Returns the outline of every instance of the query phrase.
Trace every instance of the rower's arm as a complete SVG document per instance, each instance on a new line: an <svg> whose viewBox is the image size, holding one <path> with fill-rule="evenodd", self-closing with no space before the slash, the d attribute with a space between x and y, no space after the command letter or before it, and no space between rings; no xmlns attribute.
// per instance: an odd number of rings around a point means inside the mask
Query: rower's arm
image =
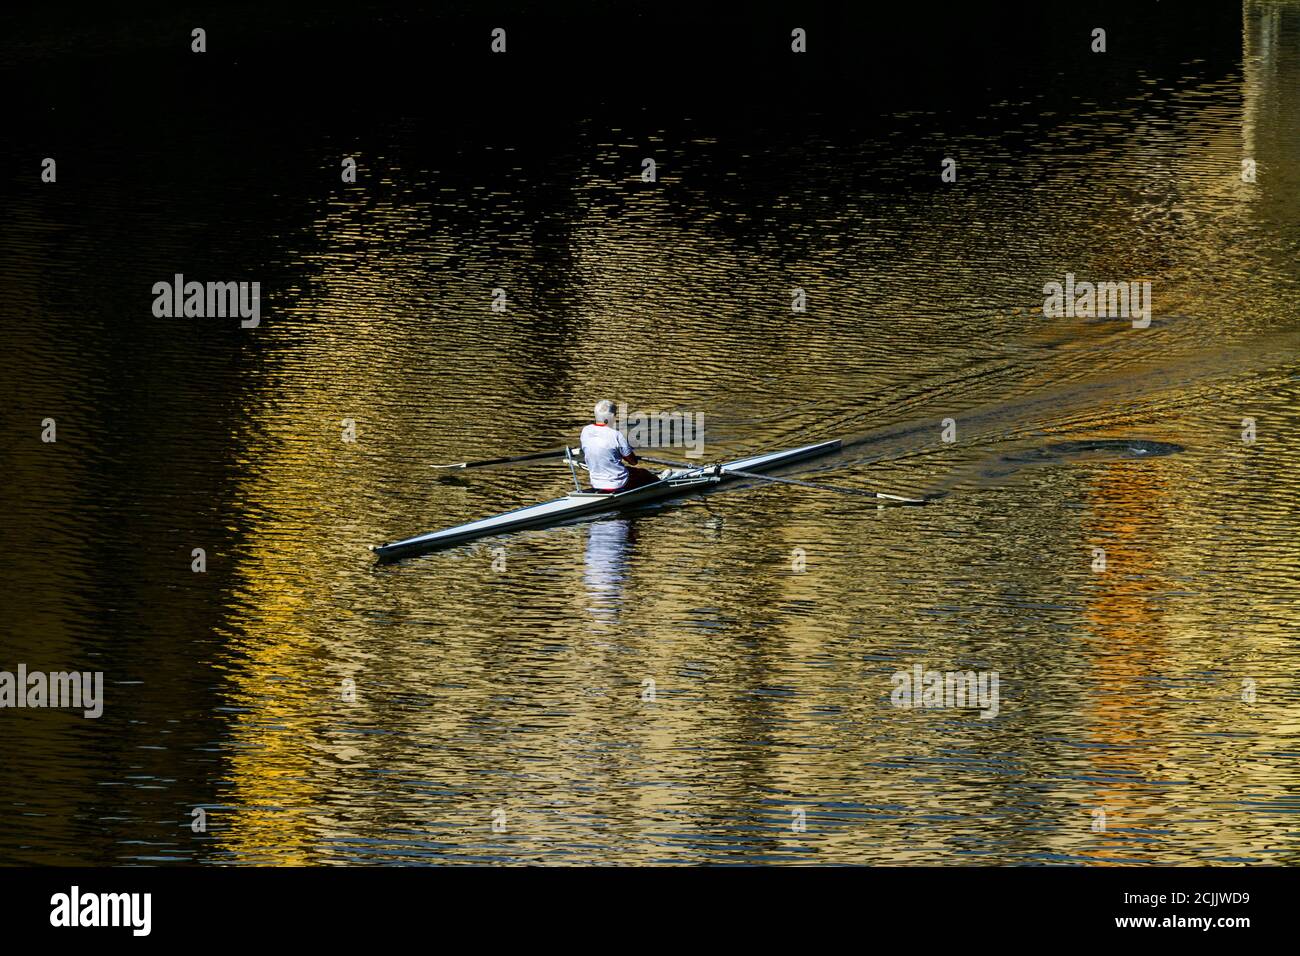
<svg viewBox="0 0 1300 956"><path fill-rule="evenodd" d="M617 433L619 445L619 452L626 448L626 453L620 455L620 460L633 467L639 463L635 451L625 437L621 433Z"/></svg>

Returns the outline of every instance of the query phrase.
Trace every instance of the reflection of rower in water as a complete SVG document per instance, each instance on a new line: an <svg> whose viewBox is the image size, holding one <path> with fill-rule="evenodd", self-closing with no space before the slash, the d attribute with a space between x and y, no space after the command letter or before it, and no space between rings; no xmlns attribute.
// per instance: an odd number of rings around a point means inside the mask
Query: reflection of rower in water
<svg viewBox="0 0 1300 956"><path fill-rule="evenodd" d="M637 467L638 459L624 435L614 427L614 404L608 400L600 400L595 407L595 422L583 428L580 439L584 460L588 469L593 489L598 492L609 493L626 490L659 481L655 474L643 468Z"/></svg>

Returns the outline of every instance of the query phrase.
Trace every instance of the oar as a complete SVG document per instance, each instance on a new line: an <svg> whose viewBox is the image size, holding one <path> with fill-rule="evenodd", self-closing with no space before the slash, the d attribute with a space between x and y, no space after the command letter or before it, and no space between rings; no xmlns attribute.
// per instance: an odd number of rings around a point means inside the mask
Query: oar
<svg viewBox="0 0 1300 956"><path fill-rule="evenodd" d="M724 473L736 476L815 489L896 501L901 503L921 505L928 503L928 499L917 499L860 489L848 488L773 476L727 468ZM674 467L695 468L699 466L639 455L645 461Z"/></svg>
<svg viewBox="0 0 1300 956"><path fill-rule="evenodd" d="M777 477L731 469L726 469L725 473L743 477L810 488L818 490L831 491L890 500L902 503L922 505L927 504L927 499L916 499L879 492L821 484L786 478Z"/></svg>
<svg viewBox="0 0 1300 956"><path fill-rule="evenodd" d="M518 463L563 457L569 449L562 448L547 451L475 461L446 464L434 464L430 467L444 469L465 469Z"/></svg>

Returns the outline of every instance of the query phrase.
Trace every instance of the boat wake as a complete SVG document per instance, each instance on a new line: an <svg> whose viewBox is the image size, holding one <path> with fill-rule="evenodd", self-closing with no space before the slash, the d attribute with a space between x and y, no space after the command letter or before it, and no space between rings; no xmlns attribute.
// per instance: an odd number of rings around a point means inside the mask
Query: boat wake
<svg viewBox="0 0 1300 956"><path fill-rule="evenodd" d="M1118 459L1160 457L1179 453L1185 450L1183 446L1177 444L1150 440L1134 439L1099 439L1067 441L1049 444L1045 446L1002 455L1002 461L1019 464L1051 463L1068 460L1090 459L1113 460Z"/></svg>

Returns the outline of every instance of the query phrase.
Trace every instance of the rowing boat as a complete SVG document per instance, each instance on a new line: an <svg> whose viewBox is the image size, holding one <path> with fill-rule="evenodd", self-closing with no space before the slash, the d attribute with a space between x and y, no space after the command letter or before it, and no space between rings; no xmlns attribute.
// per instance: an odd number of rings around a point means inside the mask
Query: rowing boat
<svg viewBox="0 0 1300 956"><path fill-rule="evenodd" d="M713 465L673 468L661 473L659 481L622 492L608 493L575 490L560 498L450 528L375 546L371 549L380 561L389 561L465 543L477 539L524 529L553 525L597 514L616 511L663 499L696 493L717 485L832 452L840 448L842 442L834 440L784 451L749 457Z"/></svg>

